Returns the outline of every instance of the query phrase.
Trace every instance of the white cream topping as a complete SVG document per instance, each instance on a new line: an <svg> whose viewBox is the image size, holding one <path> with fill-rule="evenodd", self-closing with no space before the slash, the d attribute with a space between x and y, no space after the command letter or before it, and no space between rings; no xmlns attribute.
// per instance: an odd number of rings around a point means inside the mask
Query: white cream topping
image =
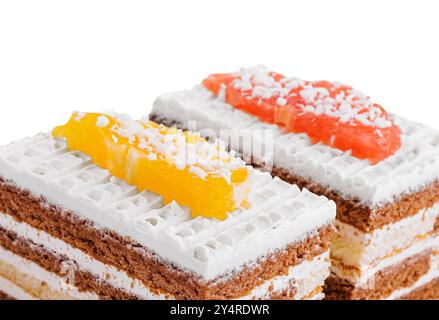
<svg viewBox="0 0 439 320"><path fill-rule="evenodd" d="M278 167L284 168L298 176L311 180L338 192L347 198L357 198L367 205L376 206L392 201L402 194L414 191L439 178L439 132L420 124L412 122L398 116L392 116L395 122L401 129L402 146L396 154L374 165L366 160L361 160L351 156L349 152L345 152L320 144L312 144L308 137L304 134L283 133L277 126L263 123L255 117L236 109L224 102L222 97L217 98L202 86L198 86L193 89L179 92L166 94L159 97L154 104L152 114L181 122L185 126L191 121L196 121L197 130L213 129L219 137L221 130L232 130L233 136L245 136L248 140L266 144L264 140L258 139L253 132L247 133L248 129L271 130L274 138L273 149L267 145L265 155L253 154L253 159L257 162L273 164ZM242 150L240 139L230 139L230 146L237 150Z"/></svg>
<svg viewBox="0 0 439 320"><path fill-rule="evenodd" d="M96 227L110 229L137 242L156 253L163 259L198 275L205 280L224 280L245 265L250 264L274 251L283 249L289 244L301 241L313 234L319 228L331 223L335 217L335 203L277 179L273 179L268 173L255 172L254 187L249 197L250 210L239 209L230 214L228 219L221 221L200 217L193 219L188 209L173 203L164 206L162 198L150 192L138 192L136 188L128 185L123 181L110 176L108 172L92 164L89 157L82 153L69 151L64 142L53 139L49 134L42 134L0 148L0 176L11 181L20 188L29 190L36 196L44 196L48 201L94 222Z"/></svg>

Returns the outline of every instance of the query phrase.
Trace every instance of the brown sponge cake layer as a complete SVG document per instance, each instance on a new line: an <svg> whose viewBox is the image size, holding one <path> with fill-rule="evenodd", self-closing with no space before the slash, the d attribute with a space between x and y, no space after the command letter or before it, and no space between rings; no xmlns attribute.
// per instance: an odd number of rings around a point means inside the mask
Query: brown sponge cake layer
<svg viewBox="0 0 439 320"><path fill-rule="evenodd" d="M8 295L2 291L0 291L0 300L17 300L12 297Z"/></svg>
<svg viewBox="0 0 439 320"><path fill-rule="evenodd" d="M80 217L75 213L63 210L57 206L47 203L44 198L34 196L29 192L18 188L0 178L0 211L13 217L18 221L25 222L34 228L42 230L54 237L58 238L98 260L102 262L113 266L128 273L131 277L139 279L154 293L162 293L169 294L178 299L228 299L237 298L247 295L256 287L277 276L288 274L289 268L320 255L329 249L330 236L333 230L332 226L323 227L313 232L301 242L291 244L283 250L273 252L253 264L245 267L226 280L206 282L200 279L195 275L167 262L162 260L158 255L130 239L121 236L109 230L95 227L92 221Z"/></svg>
<svg viewBox="0 0 439 320"><path fill-rule="evenodd" d="M439 181L435 181L427 185L423 188L415 192L405 194L390 203L386 203L377 208L372 208L361 202L360 199L349 199L332 190L313 181L306 179L294 174L287 169L274 166L271 172L272 176L276 176L289 183L298 185L301 188L306 188L310 191L319 195L323 195L330 199L335 201L337 206L337 219L353 226L364 232L369 232L382 227L388 224L393 223L416 214L419 210L429 208L439 201ZM174 126L181 129L186 129L182 123L159 115L150 115L150 120L169 126ZM264 164L253 162L252 166L264 169Z"/></svg>
<svg viewBox="0 0 439 320"><path fill-rule="evenodd" d="M325 298L329 300L359 300L382 299L387 297L396 290L409 287L413 285L424 275L428 273L430 269L431 248L408 258L396 264L379 271L374 276L373 281L361 287L357 287L345 280L340 278L333 274L326 280L325 287Z"/></svg>
<svg viewBox="0 0 439 320"><path fill-rule="evenodd" d="M401 300L435 300L439 299L439 278L437 278L432 281L402 297L401 296Z"/></svg>

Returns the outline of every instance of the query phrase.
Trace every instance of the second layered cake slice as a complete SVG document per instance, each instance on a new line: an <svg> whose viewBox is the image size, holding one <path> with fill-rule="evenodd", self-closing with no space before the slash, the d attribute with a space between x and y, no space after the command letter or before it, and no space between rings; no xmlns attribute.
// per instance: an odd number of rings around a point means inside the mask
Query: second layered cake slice
<svg viewBox="0 0 439 320"><path fill-rule="evenodd" d="M336 233L331 243L332 273L326 284L326 297L336 299L398 299L403 298L426 299L439 297L439 271L438 260L439 236L439 133L435 130L395 115L391 115L367 96L349 86L334 82L322 81L308 81L286 77L259 66L232 73L211 75L193 89L164 95L158 98L151 114L151 119L182 128L192 126L209 135L221 136L233 148L240 151L247 162L266 169L276 176L334 200L337 205Z"/></svg>

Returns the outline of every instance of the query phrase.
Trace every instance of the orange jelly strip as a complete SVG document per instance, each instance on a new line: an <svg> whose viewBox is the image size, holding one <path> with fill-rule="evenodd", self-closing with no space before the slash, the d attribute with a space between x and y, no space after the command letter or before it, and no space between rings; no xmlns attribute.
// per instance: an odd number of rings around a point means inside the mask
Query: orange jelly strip
<svg viewBox="0 0 439 320"><path fill-rule="evenodd" d="M203 81L203 85L217 96L223 90L225 101L234 107L257 117L262 121L278 125L286 131L296 133L306 133L314 143L322 143L343 151L351 151L352 156L362 159L367 159L373 164L377 163L394 154L401 147L400 128L392 122L386 111L379 105L371 101L369 97L349 86L327 81L306 81L295 78L287 78L277 73L269 71L260 65L234 73L226 74L212 74Z"/></svg>
<svg viewBox="0 0 439 320"><path fill-rule="evenodd" d="M228 214L243 204L251 189L251 169L232 153L225 151L225 147L221 142L209 143L198 135L173 128L166 127L147 120L135 121L125 115L89 113L74 113L67 124L53 129L53 137L65 139L70 149L83 152L89 155L95 164L110 171L111 174L137 187L140 191L147 190L162 195L166 204L174 200L181 205L191 208L193 217L200 215L221 220L227 219Z"/></svg>

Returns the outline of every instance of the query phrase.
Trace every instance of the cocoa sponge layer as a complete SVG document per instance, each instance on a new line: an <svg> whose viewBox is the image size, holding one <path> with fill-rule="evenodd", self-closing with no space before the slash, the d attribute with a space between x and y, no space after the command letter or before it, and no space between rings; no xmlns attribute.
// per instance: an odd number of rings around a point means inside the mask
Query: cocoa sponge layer
<svg viewBox="0 0 439 320"><path fill-rule="evenodd" d="M435 300L439 299L439 278L437 278L432 281L417 289L406 295L401 298L401 300Z"/></svg>
<svg viewBox="0 0 439 320"><path fill-rule="evenodd" d="M5 293L1 291L0 292L0 300L17 300L15 299L12 297L11 297Z"/></svg>

